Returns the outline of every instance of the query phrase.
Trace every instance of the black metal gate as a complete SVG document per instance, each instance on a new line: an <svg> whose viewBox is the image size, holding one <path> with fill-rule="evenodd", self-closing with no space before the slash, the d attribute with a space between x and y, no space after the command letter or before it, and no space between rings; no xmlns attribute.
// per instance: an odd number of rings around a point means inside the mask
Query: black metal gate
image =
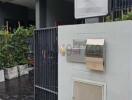
<svg viewBox="0 0 132 100"><path fill-rule="evenodd" d="M47 28L43 29L35 30L35 100L57 100L58 98L58 41L57 36L58 32L57 28Z"/></svg>
<svg viewBox="0 0 132 100"><path fill-rule="evenodd" d="M111 10L114 11L127 10L127 9L132 7L132 0L111 0Z"/></svg>
<svg viewBox="0 0 132 100"><path fill-rule="evenodd" d="M109 10L109 14L111 17L111 18L113 21L118 20L123 20L123 16L132 11L132 0L109 0L110 2L109 3L110 9Z"/></svg>

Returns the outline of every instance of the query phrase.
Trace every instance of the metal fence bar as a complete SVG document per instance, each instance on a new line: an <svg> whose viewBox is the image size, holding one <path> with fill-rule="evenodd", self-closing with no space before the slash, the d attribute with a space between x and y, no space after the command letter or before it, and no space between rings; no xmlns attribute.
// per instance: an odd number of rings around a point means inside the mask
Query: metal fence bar
<svg viewBox="0 0 132 100"><path fill-rule="evenodd" d="M126 10L128 8L132 7L132 0L111 0L111 11L113 11Z"/></svg>
<svg viewBox="0 0 132 100"><path fill-rule="evenodd" d="M109 12L107 16L104 16L104 21L114 21L123 20L123 16L127 14L132 11L132 0L109 0Z"/></svg>

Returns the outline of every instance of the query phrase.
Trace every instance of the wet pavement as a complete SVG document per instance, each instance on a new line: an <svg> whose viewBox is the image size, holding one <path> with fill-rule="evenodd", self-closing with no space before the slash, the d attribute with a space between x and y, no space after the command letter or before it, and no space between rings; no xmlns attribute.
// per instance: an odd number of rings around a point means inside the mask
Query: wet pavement
<svg viewBox="0 0 132 100"><path fill-rule="evenodd" d="M25 76L20 77L22 78L17 78L12 80L1 83L0 84L0 100L34 100L34 91L33 82L33 78L31 78L27 75Z"/></svg>

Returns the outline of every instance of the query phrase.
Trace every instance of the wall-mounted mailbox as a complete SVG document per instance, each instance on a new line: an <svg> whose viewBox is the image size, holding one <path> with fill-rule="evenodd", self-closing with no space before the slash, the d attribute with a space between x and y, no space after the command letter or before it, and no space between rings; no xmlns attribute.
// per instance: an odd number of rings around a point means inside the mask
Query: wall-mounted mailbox
<svg viewBox="0 0 132 100"><path fill-rule="evenodd" d="M89 69L94 70L100 71L104 71L104 53L105 55L104 50L105 45L104 47L105 43L104 45L104 39L87 39L86 47L85 54L86 64Z"/></svg>

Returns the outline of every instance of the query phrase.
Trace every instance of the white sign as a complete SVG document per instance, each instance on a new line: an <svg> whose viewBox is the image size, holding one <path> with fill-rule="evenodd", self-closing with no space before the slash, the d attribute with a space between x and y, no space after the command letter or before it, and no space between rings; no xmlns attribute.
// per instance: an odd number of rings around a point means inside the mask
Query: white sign
<svg viewBox="0 0 132 100"><path fill-rule="evenodd" d="M108 13L108 0L75 0L75 17L76 19L81 18L93 17L107 15Z"/></svg>

